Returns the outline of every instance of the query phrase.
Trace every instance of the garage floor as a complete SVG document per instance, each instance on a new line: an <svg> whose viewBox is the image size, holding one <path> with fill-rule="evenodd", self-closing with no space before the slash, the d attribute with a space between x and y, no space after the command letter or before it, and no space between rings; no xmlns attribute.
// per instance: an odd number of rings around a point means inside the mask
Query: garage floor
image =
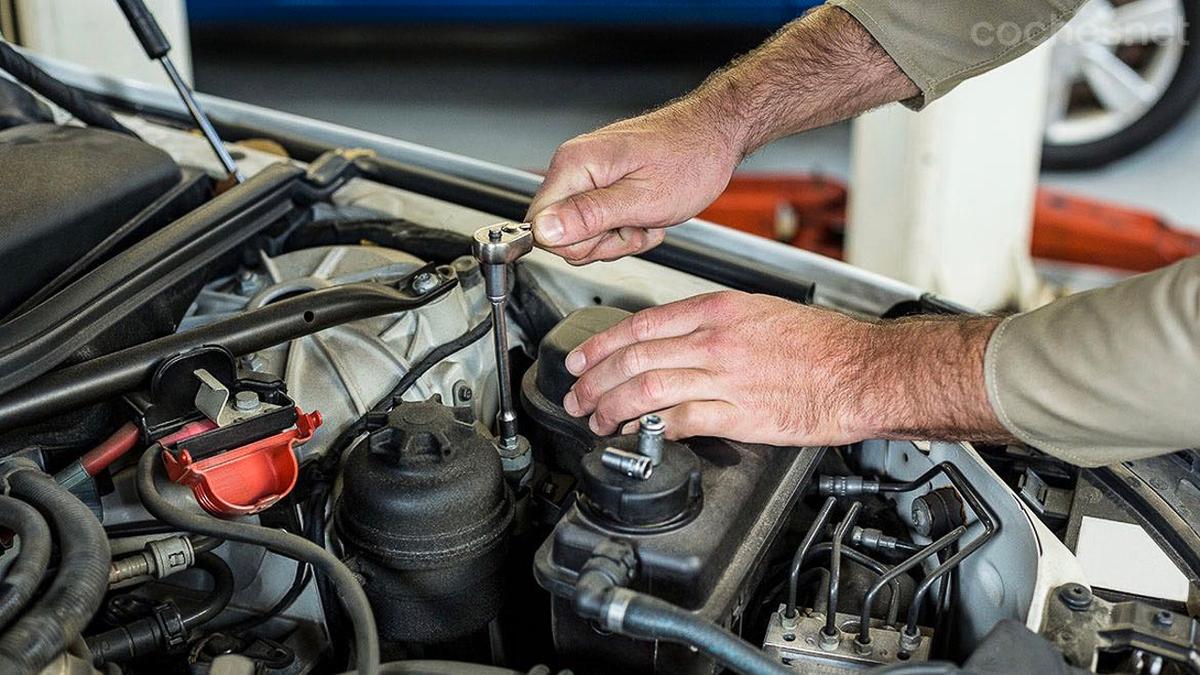
<svg viewBox="0 0 1200 675"><path fill-rule="evenodd" d="M270 38L248 34L196 35L193 46L197 86L203 91L372 131L516 167L534 169L544 167L555 147L563 140L612 120L638 113L691 89L712 69L761 40L766 34L753 32L623 33L445 29L338 32L317 27ZM1187 121L1149 149L1120 163L1086 173L1046 175L1043 182L1079 193L1155 210L1179 225L1200 229L1200 190L1195 189L1200 163L1200 108ZM849 127L842 124L777 142L750 158L743 167L750 170L818 171L839 177L847 176Z"/></svg>

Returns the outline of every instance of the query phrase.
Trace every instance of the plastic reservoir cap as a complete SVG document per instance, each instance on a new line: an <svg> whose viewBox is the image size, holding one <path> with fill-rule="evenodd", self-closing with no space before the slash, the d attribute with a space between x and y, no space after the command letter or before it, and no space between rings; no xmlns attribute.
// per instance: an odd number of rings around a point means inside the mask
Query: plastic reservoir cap
<svg viewBox="0 0 1200 675"><path fill-rule="evenodd" d="M603 465L600 458L604 448L611 447L633 452L637 450L637 434L602 440L596 449L584 456L581 462L581 489L585 509L601 524L620 530L669 529L688 522L699 510L702 500L701 477L697 456L684 445L669 440L664 443L662 461L645 480L623 474Z"/></svg>

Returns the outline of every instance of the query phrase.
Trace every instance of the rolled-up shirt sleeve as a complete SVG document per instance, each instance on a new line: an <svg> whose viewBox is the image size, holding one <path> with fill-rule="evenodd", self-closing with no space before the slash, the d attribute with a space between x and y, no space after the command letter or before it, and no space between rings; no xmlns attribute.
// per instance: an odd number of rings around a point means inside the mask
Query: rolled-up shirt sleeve
<svg viewBox="0 0 1200 675"><path fill-rule="evenodd" d="M1045 40L1068 21L1086 0L828 0L827 4L842 8L863 25L910 79L919 87L922 94L904 103L916 110L940 97L965 80L1000 66L1024 54Z"/></svg>
<svg viewBox="0 0 1200 675"><path fill-rule="evenodd" d="M1200 446L1200 256L1105 288L1070 296L1039 309L1005 319L991 336L985 356L985 377L990 404L1003 425L1016 437L1050 454L1083 466L1098 466Z"/></svg>

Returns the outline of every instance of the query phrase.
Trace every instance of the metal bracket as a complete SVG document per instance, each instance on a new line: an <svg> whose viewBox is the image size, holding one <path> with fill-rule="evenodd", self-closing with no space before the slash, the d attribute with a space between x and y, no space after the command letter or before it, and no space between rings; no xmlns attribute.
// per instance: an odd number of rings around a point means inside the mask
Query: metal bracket
<svg viewBox="0 0 1200 675"><path fill-rule="evenodd" d="M1200 663L1200 623L1187 616L1154 606L1143 601L1109 602L1094 596L1089 589L1079 584L1067 584L1057 589L1053 600L1048 603L1041 633L1061 650L1068 662L1085 669L1093 666L1099 653L1129 650L1134 661L1161 659L1182 664Z"/></svg>

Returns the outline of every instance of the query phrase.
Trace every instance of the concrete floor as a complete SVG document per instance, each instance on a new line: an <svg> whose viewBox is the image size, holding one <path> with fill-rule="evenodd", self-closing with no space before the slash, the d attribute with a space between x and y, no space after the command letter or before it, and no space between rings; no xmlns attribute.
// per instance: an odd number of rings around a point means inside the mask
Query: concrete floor
<svg viewBox="0 0 1200 675"><path fill-rule="evenodd" d="M756 44L766 33L615 34L441 29L432 31L342 32L318 28L272 37L270 42L224 33L219 37L201 34L194 38L196 84L203 91L388 135L516 167L542 169L559 143L577 134L645 110L690 90L730 57ZM1044 183L1082 194L1157 211L1176 224L1200 228L1200 190L1195 189L1200 158L1200 108L1181 125L1142 153L1097 171L1044 175ZM744 170L815 171L842 178L848 174L849 126L844 123L776 142L747 160Z"/></svg>

